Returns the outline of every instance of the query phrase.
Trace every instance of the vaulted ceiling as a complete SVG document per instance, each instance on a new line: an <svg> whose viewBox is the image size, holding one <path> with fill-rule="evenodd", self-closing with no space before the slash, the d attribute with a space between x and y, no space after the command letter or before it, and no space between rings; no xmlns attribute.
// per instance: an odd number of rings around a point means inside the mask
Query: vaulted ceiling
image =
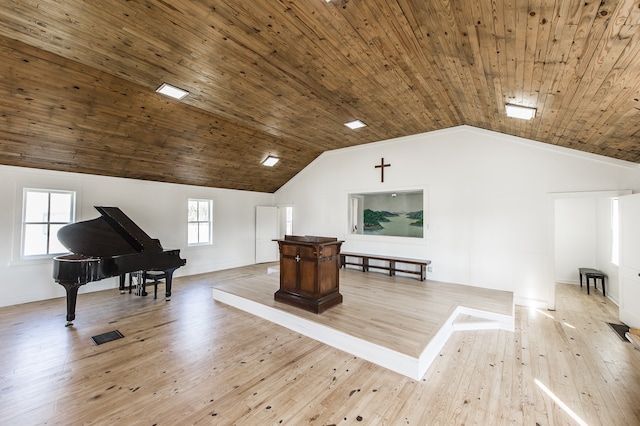
<svg viewBox="0 0 640 426"><path fill-rule="evenodd" d="M640 163L640 0L287 0L148 0L144 1L6 0L0 6L0 164L273 193L324 151L466 124L484 129ZM537 107L537 116L529 121L505 117L505 103ZM180 102L154 92L164 81L191 92ZM357 118L369 126L353 131L342 124ZM270 169L259 163L270 154L282 160Z"/></svg>

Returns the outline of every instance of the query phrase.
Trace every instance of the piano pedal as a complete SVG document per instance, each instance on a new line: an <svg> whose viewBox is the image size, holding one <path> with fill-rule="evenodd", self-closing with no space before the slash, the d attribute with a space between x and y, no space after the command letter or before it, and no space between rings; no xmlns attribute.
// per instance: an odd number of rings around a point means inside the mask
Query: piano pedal
<svg viewBox="0 0 640 426"><path fill-rule="evenodd" d="M142 284L138 284L136 287L135 291L135 295L137 296L141 296L143 297L148 295L148 294L144 285Z"/></svg>
<svg viewBox="0 0 640 426"><path fill-rule="evenodd" d="M148 295L144 287L140 286L141 287L137 287L136 290L135 295L137 296L141 296L143 297Z"/></svg>

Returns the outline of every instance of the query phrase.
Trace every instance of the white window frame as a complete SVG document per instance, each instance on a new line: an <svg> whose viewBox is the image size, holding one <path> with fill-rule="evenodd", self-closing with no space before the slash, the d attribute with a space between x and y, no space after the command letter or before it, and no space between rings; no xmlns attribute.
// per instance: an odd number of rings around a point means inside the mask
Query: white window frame
<svg viewBox="0 0 640 426"><path fill-rule="evenodd" d="M612 234L611 243L611 263L616 266L619 266L619 200L616 196L611 199L611 236Z"/></svg>
<svg viewBox="0 0 640 426"><path fill-rule="evenodd" d="M76 191L68 190L59 190L35 188L23 188L22 207L21 230L20 258L24 260L39 259L49 259L64 253L68 253L68 250L60 251L52 251L50 242L52 238L58 239L56 235L51 236L51 225L67 225L75 222L76 208ZM35 225L33 224L46 226L46 234L47 244L46 253L42 253L27 255L25 254L26 246L27 225ZM27 221L27 195L30 193L46 193L48 197L47 217L42 221ZM69 212L70 214L69 221L51 221L51 207L50 203L52 194L66 194L71 195L70 200Z"/></svg>
<svg viewBox="0 0 640 426"><path fill-rule="evenodd" d="M285 235L292 235L293 233L293 206L285 206L284 209L284 221Z"/></svg>
<svg viewBox="0 0 640 426"><path fill-rule="evenodd" d="M213 200L209 199L193 198L189 198L187 208L187 246L190 247L212 245L213 243ZM207 220L202 220L198 217L195 221L190 220L189 215L189 205L193 202L199 203L204 203L208 204L208 209L209 215ZM197 231L198 238L198 242L189 242L189 229L192 224L196 224L198 228L198 233ZM208 241L201 241L200 239L201 233L199 229L201 225L206 223L208 226ZM199 211L199 207L197 210Z"/></svg>

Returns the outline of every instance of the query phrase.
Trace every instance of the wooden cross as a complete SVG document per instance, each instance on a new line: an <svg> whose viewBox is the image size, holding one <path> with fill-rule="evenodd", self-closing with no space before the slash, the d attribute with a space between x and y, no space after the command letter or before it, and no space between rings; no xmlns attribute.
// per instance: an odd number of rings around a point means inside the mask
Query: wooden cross
<svg viewBox="0 0 640 426"><path fill-rule="evenodd" d="M381 181L383 184L384 180L384 168L386 167L390 167L390 164L385 164L384 162L384 158L381 158L381 163L380 165L376 165L375 168L380 168L381 170Z"/></svg>

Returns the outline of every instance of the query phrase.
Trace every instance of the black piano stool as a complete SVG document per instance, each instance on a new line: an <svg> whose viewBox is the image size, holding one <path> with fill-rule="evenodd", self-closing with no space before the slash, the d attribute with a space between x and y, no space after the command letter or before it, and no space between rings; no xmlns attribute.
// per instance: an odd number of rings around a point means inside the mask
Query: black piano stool
<svg viewBox="0 0 640 426"><path fill-rule="evenodd" d="M159 280L162 280L166 278L165 271L160 271L151 270L149 271L143 271L143 282L146 286L146 282L150 280L153 281L154 287L154 299L157 299L157 293Z"/></svg>

